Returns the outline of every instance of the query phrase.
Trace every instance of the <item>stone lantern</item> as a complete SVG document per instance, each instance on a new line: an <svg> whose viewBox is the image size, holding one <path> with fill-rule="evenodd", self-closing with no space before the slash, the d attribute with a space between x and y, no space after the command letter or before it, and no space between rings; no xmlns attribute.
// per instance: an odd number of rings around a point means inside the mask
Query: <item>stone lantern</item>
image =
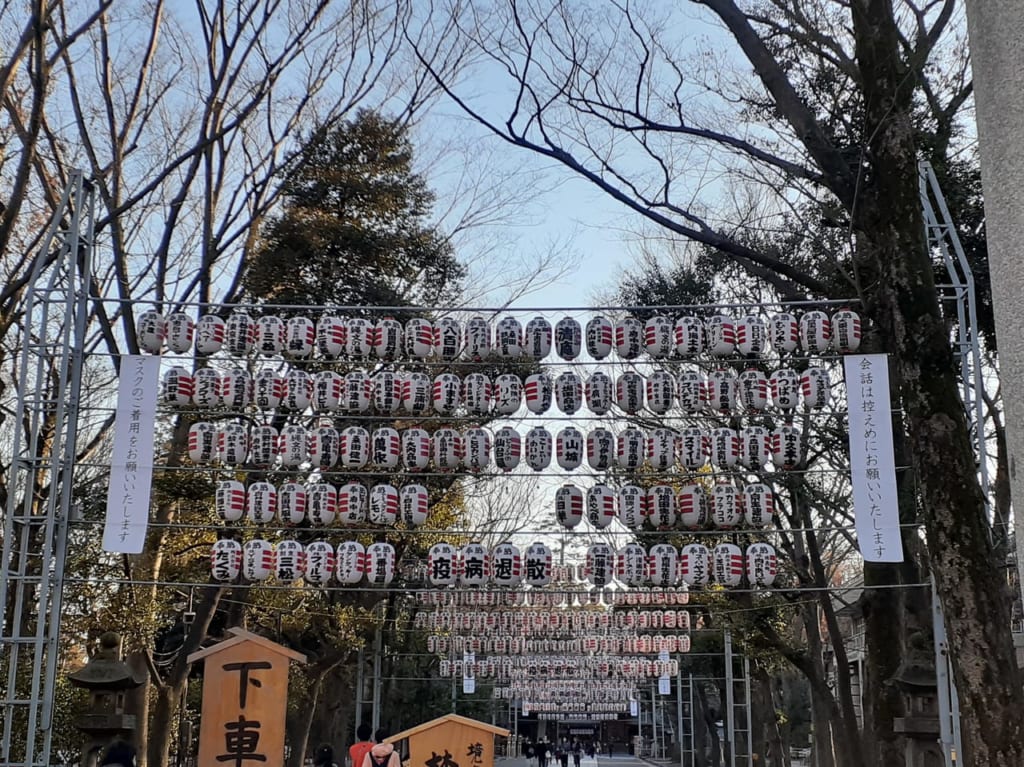
<svg viewBox="0 0 1024 767"><path fill-rule="evenodd" d="M891 681L903 695L907 716L895 718L893 724L894 731L906 736L906 766L911 767L942 767L944 760L939 743L940 730L937 700L937 682L933 653L923 632L915 632L909 636L905 657Z"/></svg>
<svg viewBox="0 0 1024 767"><path fill-rule="evenodd" d="M136 728L136 716L125 712L125 693L140 686L144 680L136 678L127 664L119 658L120 636L113 632L106 632L100 638L100 649L86 664L83 668L69 675L68 679L74 686L88 690L90 700L86 711L75 723L76 728L84 733L82 767L91 767L94 756L114 738L130 740Z"/></svg>

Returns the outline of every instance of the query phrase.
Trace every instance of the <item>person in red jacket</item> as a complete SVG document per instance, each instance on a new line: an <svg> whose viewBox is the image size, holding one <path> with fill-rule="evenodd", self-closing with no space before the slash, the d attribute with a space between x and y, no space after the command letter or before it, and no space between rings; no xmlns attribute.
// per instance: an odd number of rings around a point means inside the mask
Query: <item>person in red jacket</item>
<svg viewBox="0 0 1024 767"><path fill-rule="evenodd" d="M356 732L357 742L351 745L349 749L350 767L361 767L366 755L374 745L373 741L371 740L372 730L369 724L365 723L361 723L357 728Z"/></svg>

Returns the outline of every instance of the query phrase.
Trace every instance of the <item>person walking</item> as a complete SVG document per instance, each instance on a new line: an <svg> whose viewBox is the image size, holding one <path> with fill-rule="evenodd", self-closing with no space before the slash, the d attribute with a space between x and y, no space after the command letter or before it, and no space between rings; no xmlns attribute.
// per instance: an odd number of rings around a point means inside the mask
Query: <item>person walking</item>
<svg viewBox="0 0 1024 767"><path fill-rule="evenodd" d="M575 767L580 767L581 763L582 755L582 744L578 740L573 743L572 754L573 762Z"/></svg>
<svg viewBox="0 0 1024 767"><path fill-rule="evenodd" d="M538 742L536 749L538 761L538 767L547 767L548 763L549 747L547 743L543 739Z"/></svg>
<svg viewBox="0 0 1024 767"><path fill-rule="evenodd" d="M370 750L374 744L372 738L372 727L368 724L364 722L359 724L356 730L356 735L357 741L350 746L349 751L350 767L361 767L366 755Z"/></svg>

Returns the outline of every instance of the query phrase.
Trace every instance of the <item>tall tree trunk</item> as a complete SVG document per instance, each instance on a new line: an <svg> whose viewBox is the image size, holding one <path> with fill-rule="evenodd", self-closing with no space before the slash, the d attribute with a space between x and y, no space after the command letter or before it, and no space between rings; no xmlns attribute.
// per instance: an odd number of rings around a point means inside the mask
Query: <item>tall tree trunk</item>
<svg viewBox="0 0 1024 767"><path fill-rule="evenodd" d="M302 700L302 705L290 712L286 718L286 743L291 747L286 767L303 767L307 751L310 750L310 734L316 709L320 698L324 680L327 670L317 669L308 678L308 685Z"/></svg>

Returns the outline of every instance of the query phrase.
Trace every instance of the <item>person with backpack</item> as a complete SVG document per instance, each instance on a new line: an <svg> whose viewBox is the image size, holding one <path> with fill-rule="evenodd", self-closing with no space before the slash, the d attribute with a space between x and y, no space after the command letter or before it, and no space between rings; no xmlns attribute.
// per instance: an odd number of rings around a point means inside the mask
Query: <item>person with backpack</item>
<svg viewBox="0 0 1024 767"><path fill-rule="evenodd" d="M349 751L350 767L361 767L367 754L374 744L371 738L372 734L372 727L368 724L364 722L359 724L356 730L356 735L357 741L350 746Z"/></svg>
<svg viewBox="0 0 1024 767"><path fill-rule="evenodd" d="M401 759L393 744L383 742L391 735L385 728L380 728L374 734L375 742L366 754L361 767L401 767Z"/></svg>

